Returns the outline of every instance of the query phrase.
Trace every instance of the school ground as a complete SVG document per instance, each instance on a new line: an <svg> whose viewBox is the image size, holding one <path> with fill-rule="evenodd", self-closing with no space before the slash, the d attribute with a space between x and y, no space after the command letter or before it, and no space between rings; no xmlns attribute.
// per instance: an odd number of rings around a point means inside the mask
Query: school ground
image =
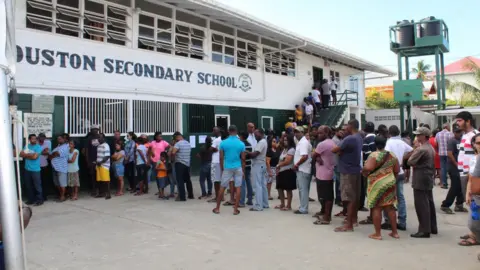
<svg viewBox="0 0 480 270"><path fill-rule="evenodd" d="M341 219L335 218L333 226L313 226L311 215L295 215L291 212L282 212L272 209L262 212L250 212L245 207L239 216L233 216L231 207L222 207L220 216L212 214L213 205L200 200L190 200L184 203L157 200L153 194L140 197L128 195L108 201L84 197L80 201L61 203L49 202L39 208L34 208L34 216L26 234L29 269L41 270L118 269L141 269L145 270L164 269L172 270L183 269L253 269L265 270L288 269L354 269L358 270L367 269L413 270L420 269L450 270L455 269L469 270L480 269L480 264L477 260L478 247L461 247L457 245L458 237L466 233L467 214L446 215L437 211L439 235L429 239L411 239L408 234L416 231L417 220L413 206L413 197L410 185L406 184L405 188L408 211L408 232L400 232L401 240L391 239L384 230L384 241L373 241L366 236L374 229L370 226L361 226L352 233L334 233L333 228L341 224ZM437 210L447 191L436 187L434 192ZM316 202L311 204L311 213L320 209ZM198 193L198 180L194 179L194 186ZM298 206L298 197L295 193L294 206ZM310 197L317 197L312 188ZM273 200L271 206L278 204L278 200ZM361 212L361 218L368 214ZM335 212L341 209L335 206Z"/></svg>

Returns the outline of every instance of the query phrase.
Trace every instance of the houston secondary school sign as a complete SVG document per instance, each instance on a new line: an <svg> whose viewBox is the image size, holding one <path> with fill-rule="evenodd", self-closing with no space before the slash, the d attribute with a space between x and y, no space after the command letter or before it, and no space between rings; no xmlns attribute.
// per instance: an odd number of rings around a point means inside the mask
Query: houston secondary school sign
<svg viewBox="0 0 480 270"><path fill-rule="evenodd" d="M237 76L218 74L211 72L195 71L191 69L182 68L168 65L154 64L136 61L133 59L126 59L119 57L102 57L70 51L52 49L33 46L21 46L17 45L17 62L35 66L50 67L73 70L71 71L98 72L106 74L161 80L201 85L213 86L223 88L239 89L245 93L252 89L253 83L252 77L246 73L241 73ZM59 69L52 69L51 72Z"/></svg>

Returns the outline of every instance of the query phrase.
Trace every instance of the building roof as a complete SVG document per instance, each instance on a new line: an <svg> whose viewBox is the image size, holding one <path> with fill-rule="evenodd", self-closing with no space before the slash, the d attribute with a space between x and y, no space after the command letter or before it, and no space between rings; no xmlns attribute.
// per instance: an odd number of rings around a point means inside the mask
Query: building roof
<svg viewBox="0 0 480 270"><path fill-rule="evenodd" d="M276 26L239 10L212 0L162 0L162 1L176 6L211 18L260 35L268 37L274 40L296 46L302 46L305 51L318 55L322 57L336 61L345 65L353 67L361 70L365 70L393 76L396 74L390 70L378 65L334 48L322 43L306 38L294 33Z"/></svg>
<svg viewBox="0 0 480 270"><path fill-rule="evenodd" d="M480 67L480 59L470 56L468 56L445 66L444 70L446 75L447 74L470 73L472 71L465 67L466 63L472 62L476 65ZM432 76L436 74L435 72L431 72L426 75L428 76Z"/></svg>

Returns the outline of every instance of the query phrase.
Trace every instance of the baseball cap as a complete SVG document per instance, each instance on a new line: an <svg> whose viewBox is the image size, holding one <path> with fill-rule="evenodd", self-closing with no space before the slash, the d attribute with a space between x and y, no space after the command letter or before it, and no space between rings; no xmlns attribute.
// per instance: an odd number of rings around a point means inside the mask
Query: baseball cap
<svg viewBox="0 0 480 270"><path fill-rule="evenodd" d="M297 126L294 130L294 131L298 131L304 133L304 128L301 126Z"/></svg>
<svg viewBox="0 0 480 270"><path fill-rule="evenodd" d="M429 129L425 127L418 127L414 132L413 130L413 134L418 135L431 136L431 132L430 129Z"/></svg>

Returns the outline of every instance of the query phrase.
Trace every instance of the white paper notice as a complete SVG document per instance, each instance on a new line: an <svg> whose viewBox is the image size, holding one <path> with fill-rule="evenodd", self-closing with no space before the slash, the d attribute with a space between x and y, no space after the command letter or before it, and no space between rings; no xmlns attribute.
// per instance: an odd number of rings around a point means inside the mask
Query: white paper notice
<svg viewBox="0 0 480 270"><path fill-rule="evenodd" d="M200 144L204 144L206 139L207 135L199 135L198 139L198 143Z"/></svg>
<svg viewBox="0 0 480 270"><path fill-rule="evenodd" d="M195 148L196 146L196 136L194 135L192 136L190 136L190 140L189 140L191 147L191 148Z"/></svg>

